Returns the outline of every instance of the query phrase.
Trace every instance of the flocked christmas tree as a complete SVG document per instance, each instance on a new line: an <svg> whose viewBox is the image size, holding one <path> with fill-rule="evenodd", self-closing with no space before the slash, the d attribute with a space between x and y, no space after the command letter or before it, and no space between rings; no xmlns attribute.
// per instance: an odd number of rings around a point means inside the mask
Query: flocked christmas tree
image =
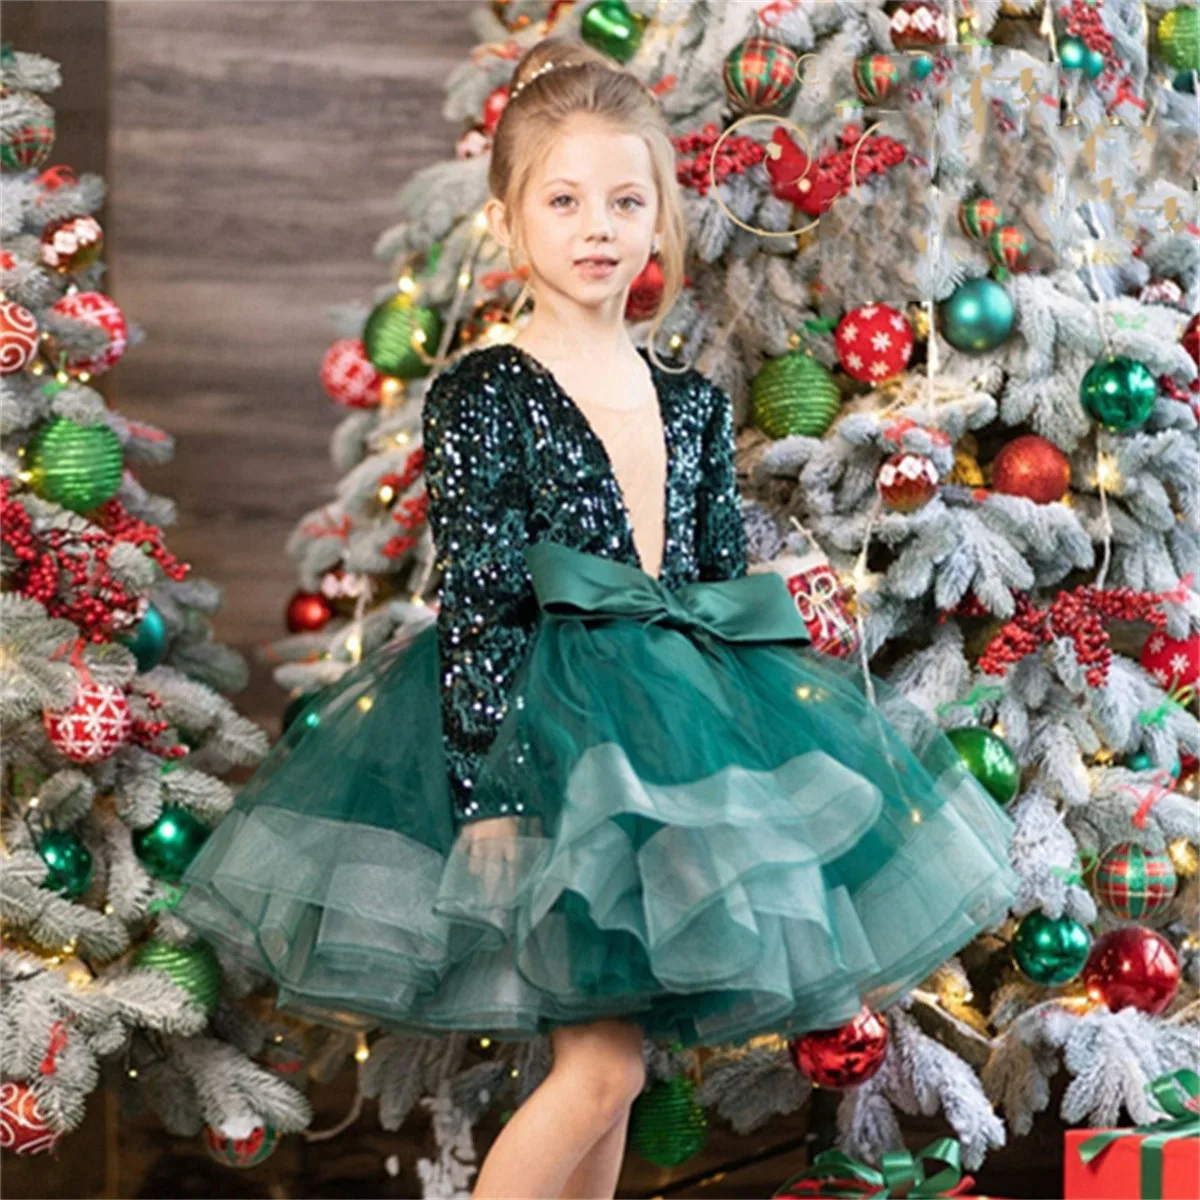
<svg viewBox="0 0 1200 1200"><path fill-rule="evenodd" d="M309 1103L278 1068L303 1052L289 1028L265 1003L253 1012L249 994L261 983L193 937L171 913L181 873L232 796L223 774L262 760L268 739L226 699L246 684L245 661L214 638L211 623L221 595L168 550L161 527L174 521L173 503L142 488L136 471L171 460L174 440L163 430L122 416L93 385L142 334L103 290L102 178L49 163L55 140L55 112L43 97L60 85L57 63L4 46L0 54L0 241L0 479L2 579L0 646L3 836L0 894L0 1116L9 1153L43 1153L82 1122L102 1074L119 1085L129 1109L150 1108L174 1134L200 1134L218 1160L240 1164L268 1155L281 1133L308 1125Z"/></svg>
<svg viewBox="0 0 1200 1200"><path fill-rule="evenodd" d="M474 12L482 43L448 80L444 115L465 122L455 158L420 172L399 193L399 219L376 246L394 277L367 305L336 310L340 335L320 367L332 399L351 410L334 437L337 496L302 519L288 546L302 569L276 676L295 696L290 714L372 648L429 620L436 587L421 475L420 409L429 378L453 355L515 335L527 292L481 221L489 146L515 60L543 35L584 39L653 87L673 125L689 222L688 284L665 322L658 349L699 367L734 397L751 569L782 572L821 652L855 657L941 719L967 763L1018 825L1011 856L1024 882L1019 908L885 1014L864 1013L853 1030L681 1054L651 1046L651 1084L635 1110L631 1145L655 1162L677 1164L701 1146L706 1111L745 1132L809 1102L812 1082L842 1088L838 1144L870 1161L899 1144L902 1114L943 1112L971 1167L1046 1110L1055 1073L1070 1074L1061 1116L1072 1125L1155 1119L1145 1084L1198 1058L1197 841L1200 512L1200 234L1197 211L1200 8L1129 0L978 0L529 3L499 0ZM469 1174L470 1127L490 1104L510 1109L539 1082L550 1061L545 1045L377 1036L361 1074L392 1128L404 1121L422 1086L434 1091L446 1155L425 1184L446 1195ZM663 282L653 259L631 292L627 316L642 336ZM848 1031L877 1051L854 1069L844 1051Z"/></svg>

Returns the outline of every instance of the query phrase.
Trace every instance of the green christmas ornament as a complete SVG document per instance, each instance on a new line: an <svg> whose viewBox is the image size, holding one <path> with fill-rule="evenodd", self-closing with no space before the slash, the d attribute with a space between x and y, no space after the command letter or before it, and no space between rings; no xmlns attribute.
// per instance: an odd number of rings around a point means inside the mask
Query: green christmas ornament
<svg viewBox="0 0 1200 1200"><path fill-rule="evenodd" d="M436 310L417 305L404 293L398 293L377 306L368 317L363 332L363 341L367 357L380 372L403 379L422 378L430 368L416 348L419 343L427 355L431 355L441 335L442 321Z"/></svg>
<svg viewBox="0 0 1200 1200"><path fill-rule="evenodd" d="M0 167L6 170L21 171L39 168L46 162L55 144L56 132L56 119L54 109L34 93L24 93L24 99L34 108L34 114L29 124L12 128L0 138Z"/></svg>
<svg viewBox="0 0 1200 1200"><path fill-rule="evenodd" d="M1200 72L1200 9L1188 6L1179 6L1163 16L1157 25L1157 42L1160 55L1167 64L1179 71Z"/></svg>
<svg viewBox="0 0 1200 1200"><path fill-rule="evenodd" d="M237 1168L247 1168L255 1166L269 1158L279 1144L280 1134L273 1126L263 1125L253 1129L245 1136L230 1136L210 1126L204 1128L204 1141L206 1150L210 1157L222 1165Z"/></svg>
<svg viewBox="0 0 1200 1200"><path fill-rule="evenodd" d="M1046 986L1061 984L1073 979L1084 967L1091 945L1091 937L1083 925L1068 917L1052 918L1039 910L1033 910L1021 920L1011 945L1014 961L1023 974L1034 982Z"/></svg>
<svg viewBox="0 0 1200 1200"><path fill-rule="evenodd" d="M767 113L789 107L799 90L798 57L790 47L769 37L755 35L737 44L724 60L723 79L727 97L734 108L744 113Z"/></svg>
<svg viewBox="0 0 1200 1200"><path fill-rule="evenodd" d="M1147 366L1124 355L1114 355L1098 361L1085 373L1081 385L1081 402L1088 415L1104 428L1112 432L1129 432L1143 424L1153 412L1157 397L1157 381Z"/></svg>
<svg viewBox="0 0 1200 1200"><path fill-rule="evenodd" d="M947 736L970 772L998 802L1005 805L1012 801L1019 792L1021 772L1016 756L1004 740L990 730L981 726L967 726L948 731Z"/></svg>
<svg viewBox="0 0 1200 1200"><path fill-rule="evenodd" d="M580 24L580 36L588 45L621 63L626 63L636 54L642 39L643 21L633 14L623 0L597 0L583 12Z"/></svg>
<svg viewBox="0 0 1200 1200"><path fill-rule="evenodd" d="M36 841L36 849L50 869L41 886L48 890L57 892L69 898L78 898L86 891L91 881L93 872L93 859L87 848L74 832L65 829L47 831Z"/></svg>
<svg viewBox="0 0 1200 1200"><path fill-rule="evenodd" d="M53 418L38 426L26 449L26 462L32 488L40 496L82 515L111 499L120 487L124 470L123 448L118 437L107 424L81 425L66 418Z"/></svg>
<svg viewBox="0 0 1200 1200"><path fill-rule="evenodd" d="M981 353L993 350L1000 346L1012 331L1015 319L1015 308L1008 292L1002 285L989 278L978 278L964 282L939 307L940 328L942 335L951 346L965 353Z"/></svg>
<svg viewBox="0 0 1200 1200"><path fill-rule="evenodd" d="M1093 883L1094 896L1110 912L1122 920L1145 921L1167 908L1174 900L1177 884L1177 876L1170 854L1165 851L1152 851L1134 841L1123 841L1109 847L1099 859Z"/></svg>
<svg viewBox="0 0 1200 1200"><path fill-rule="evenodd" d="M131 634L119 640L134 653L139 672L146 672L151 670L162 662L166 654L168 642L168 635L165 620L160 611L151 604L143 617Z"/></svg>
<svg viewBox="0 0 1200 1200"><path fill-rule="evenodd" d="M771 438L799 435L819 437L825 433L840 409L841 394L833 377L826 367L808 353L796 351L766 361L755 377L751 386L753 417L756 425Z"/></svg>
<svg viewBox="0 0 1200 1200"><path fill-rule="evenodd" d="M131 966L162 971L191 996L209 1016L215 1011L219 1000L221 985L221 971L215 953L207 943L200 941L187 945L176 946L157 939L151 939L142 945L133 957Z"/></svg>
<svg viewBox="0 0 1200 1200"><path fill-rule="evenodd" d="M631 1111L630 1140L632 1147L645 1159L656 1166L673 1167L685 1162L703 1149L708 1136L708 1121L706 1111L694 1100L695 1084L689 1076L681 1073L668 1080L657 1083L637 1098Z"/></svg>
<svg viewBox="0 0 1200 1200"><path fill-rule="evenodd" d="M159 879L173 882L178 881L210 833L210 829L186 809L176 805L164 805L159 818L153 825L134 831L132 840L137 855L150 874Z"/></svg>

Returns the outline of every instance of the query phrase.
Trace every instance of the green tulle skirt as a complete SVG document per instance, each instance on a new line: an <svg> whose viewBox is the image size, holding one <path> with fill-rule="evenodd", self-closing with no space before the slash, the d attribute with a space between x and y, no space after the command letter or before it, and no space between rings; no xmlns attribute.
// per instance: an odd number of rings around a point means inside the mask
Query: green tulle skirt
<svg viewBox="0 0 1200 1200"><path fill-rule="evenodd" d="M199 933L268 973L279 986L278 1006L327 1024L426 1033L461 1030L512 1040L607 1016L639 1022L648 1037L690 1045L731 1043L765 1031L789 1034L840 1025L866 1005L885 1008L980 932L1003 921L1018 885L1006 853L1013 822L965 769L953 747L926 715L878 679L870 700L860 670L812 652L782 577L768 573L671 589L634 567L543 541L526 552L539 602L538 624L514 680L506 715L476 781L475 794L489 813L505 802L516 816L506 832L469 840L452 815L441 729L436 628L385 646L355 666L293 722L187 869L177 914Z"/></svg>

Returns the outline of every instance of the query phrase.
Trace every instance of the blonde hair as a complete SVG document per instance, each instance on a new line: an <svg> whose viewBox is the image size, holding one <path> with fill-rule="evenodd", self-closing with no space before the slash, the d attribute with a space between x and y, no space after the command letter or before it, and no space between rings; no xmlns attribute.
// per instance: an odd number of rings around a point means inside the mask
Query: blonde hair
<svg viewBox="0 0 1200 1200"><path fill-rule="evenodd" d="M514 68L509 98L494 133L488 175L489 192L504 204L514 249L519 249L518 213L531 178L563 124L576 113L594 114L622 130L641 135L648 149L659 203L659 254L664 280L663 292L649 328L647 341L650 357L665 370L654 352L654 340L683 286L686 240L686 221L676 174L676 157L668 123L654 94L631 73L614 67L607 58L584 44L553 36L534 44Z"/></svg>

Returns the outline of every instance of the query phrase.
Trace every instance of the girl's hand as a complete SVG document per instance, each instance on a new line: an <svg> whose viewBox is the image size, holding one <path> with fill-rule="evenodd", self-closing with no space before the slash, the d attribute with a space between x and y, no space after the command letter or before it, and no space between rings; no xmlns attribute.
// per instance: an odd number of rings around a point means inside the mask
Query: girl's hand
<svg viewBox="0 0 1200 1200"><path fill-rule="evenodd" d="M510 816L473 820L463 826L459 835L469 843L468 865L472 875L479 875L489 863L496 862L512 863L516 857L518 822L519 818Z"/></svg>

